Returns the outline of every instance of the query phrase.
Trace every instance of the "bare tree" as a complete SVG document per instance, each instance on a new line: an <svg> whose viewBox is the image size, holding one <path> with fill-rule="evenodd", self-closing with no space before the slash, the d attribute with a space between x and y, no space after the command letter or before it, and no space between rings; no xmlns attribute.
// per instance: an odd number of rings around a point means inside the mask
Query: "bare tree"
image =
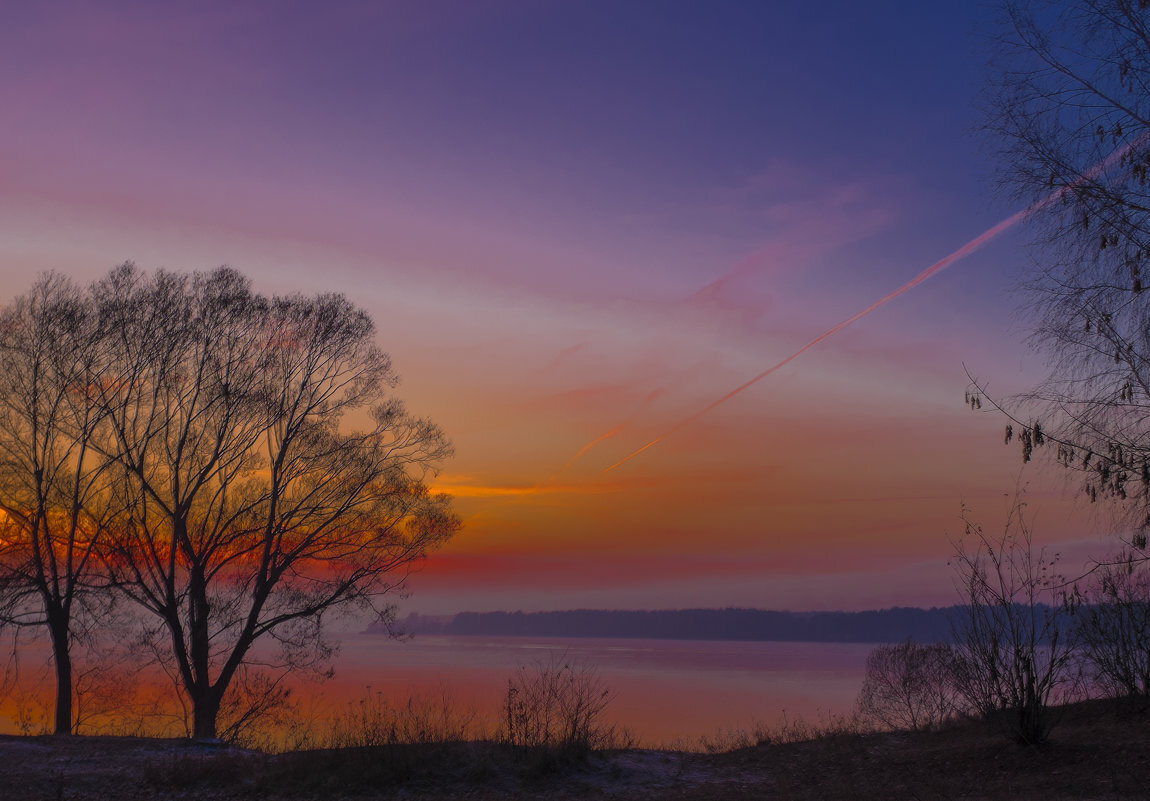
<svg viewBox="0 0 1150 801"><path fill-rule="evenodd" d="M990 535L964 511L965 533L955 544L954 565L963 605L963 617L955 626L955 685L970 708L985 716L999 719L1019 742L1032 744L1044 741L1053 723L1051 705L1068 699L1075 685L1073 628L1068 619L1071 600L1057 571L1058 554L1048 555L1044 549L1035 550L1022 503L1012 505L1002 536Z"/></svg>
<svg viewBox="0 0 1150 801"><path fill-rule="evenodd" d="M936 728L956 713L959 705L955 685L954 653L947 644L921 644L909 640L897 644L876 646L868 656L863 683L857 705L858 711L865 721L894 730L920 730Z"/></svg>
<svg viewBox="0 0 1150 801"><path fill-rule="evenodd" d="M198 738L215 738L222 701L238 671L256 656L252 646L264 638L277 642L279 654L259 653L260 663L299 668L322 662L331 652L321 636L324 614L356 604L386 613L376 599L403 586L406 571L459 527L445 496L430 495L423 479L451 450L437 426L409 415L386 392L397 382L389 360L374 343L371 318L340 296L268 298L255 294L240 273L227 269L190 276L161 272L147 275L125 264L92 288L102 335L98 350L103 378L95 387L105 430L101 454L114 467L128 510L103 553L112 578L124 594L153 616L167 633L172 665L192 708L192 734Z"/></svg>
<svg viewBox="0 0 1150 801"><path fill-rule="evenodd" d="M11 625L41 628L50 639L56 681L54 733L72 733L73 693L73 662L71 646L78 633L77 622L93 605L82 606L97 572L96 547L115 512L105 464L95 449L102 414L91 401L90 388L100 380L92 349L97 335L90 305L76 287L60 276L46 275L1 314L0 325L0 466L0 620Z"/></svg>
<svg viewBox="0 0 1150 801"><path fill-rule="evenodd" d="M1026 281L1025 301L1033 332L1031 343L1049 358L1050 374L1029 397L997 402L1012 418L1005 438L1020 443L1025 461L1044 444L1063 466L1085 472L1084 488L1091 501L1106 497L1127 512L1130 542L1144 549L1150 518L1150 294L1147 289L1150 243L1150 11L1142 0L1077 0L1058 4L1036 0L1005 0L996 81L991 94L990 127L1002 149L1002 184L1027 203L1058 195L1060 202L1046 203L1033 216L1037 260Z"/></svg>

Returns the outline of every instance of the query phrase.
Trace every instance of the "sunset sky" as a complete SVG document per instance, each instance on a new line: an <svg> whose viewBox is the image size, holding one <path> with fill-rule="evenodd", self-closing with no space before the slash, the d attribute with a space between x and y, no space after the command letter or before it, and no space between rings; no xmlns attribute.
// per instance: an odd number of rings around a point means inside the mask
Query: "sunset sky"
<svg viewBox="0 0 1150 801"><path fill-rule="evenodd" d="M413 579L403 611L731 606L827 610L955 602L947 561L962 502L994 529L1018 483L1028 484L1039 539L1059 546L1071 566L1110 547L1062 474L1021 464L1016 450L1002 447L1002 419L963 406L967 369L1005 396L1042 376L1009 290L1028 263L1025 227L1007 232L684 427L680 423L1016 212L1017 204L994 193L993 146L980 131L978 104L992 27L979 3L614 0L442 0L306 3L270 2L4 3L0 8L0 275L10 298L46 269L91 281L121 261L190 272L229 263L267 293L341 291L370 311L403 379L399 392L412 410L440 422L457 447L435 484L454 495L466 528ZM672 435L611 471L603 470L670 429Z"/></svg>

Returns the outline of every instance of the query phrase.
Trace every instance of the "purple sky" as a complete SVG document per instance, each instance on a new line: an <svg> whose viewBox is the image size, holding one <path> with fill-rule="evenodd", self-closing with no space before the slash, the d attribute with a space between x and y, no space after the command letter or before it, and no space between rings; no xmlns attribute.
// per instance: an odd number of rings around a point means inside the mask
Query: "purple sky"
<svg viewBox="0 0 1150 801"><path fill-rule="evenodd" d="M404 608L432 612L495 608L753 606L833 608L952 602L946 563L963 500L994 528L1016 483L1028 483L1040 539L1062 542L1076 558L1108 548L1085 514L1071 510L1062 475L1022 465L1000 442L1001 419L963 408L964 363L1004 394L1040 377L1007 291L1026 262L1023 234L1011 233L892 302L616 470L600 471L884 295L1018 209L992 193L993 166L976 111L990 27L979 4L699 2L430 1L421 2L4 4L0 18L0 273L15 296L43 269L93 279L120 261L187 271L230 263L268 292L343 291L370 311L405 380L399 391L413 409L440 421L458 447L438 483L456 494L468 527L416 580Z"/></svg>

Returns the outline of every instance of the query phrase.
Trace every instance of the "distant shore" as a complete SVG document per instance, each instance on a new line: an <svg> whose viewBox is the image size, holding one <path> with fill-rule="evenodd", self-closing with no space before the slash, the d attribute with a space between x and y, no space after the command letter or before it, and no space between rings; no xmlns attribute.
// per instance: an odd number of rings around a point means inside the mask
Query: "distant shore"
<svg viewBox="0 0 1150 801"><path fill-rule="evenodd" d="M953 623L963 611L962 606L925 609L906 607L854 612L843 611L799 612L739 608L632 611L628 610L580 610L537 612L466 612L445 616L408 615L390 629L416 634L596 638L620 638L808 642L877 643L898 642L911 638L921 643L950 641ZM373 633L388 633L388 627L376 623L367 630Z"/></svg>

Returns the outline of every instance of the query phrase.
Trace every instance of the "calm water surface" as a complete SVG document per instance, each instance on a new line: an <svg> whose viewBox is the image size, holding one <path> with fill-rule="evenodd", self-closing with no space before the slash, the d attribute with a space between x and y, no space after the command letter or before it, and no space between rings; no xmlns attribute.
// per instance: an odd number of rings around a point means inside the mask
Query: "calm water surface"
<svg viewBox="0 0 1150 801"><path fill-rule="evenodd" d="M379 635L344 634L334 681L326 686L323 694L334 702L362 696L366 687L387 697L404 698L411 694L435 694L445 687L454 699L490 716L497 708L508 678L516 668L559 657L594 666L616 696L608 711L611 721L629 729L646 745L685 743L723 732L752 729L757 723L774 724L786 718L815 722L850 712L860 687L869 644L755 642L457 636L420 636L400 642Z"/></svg>

